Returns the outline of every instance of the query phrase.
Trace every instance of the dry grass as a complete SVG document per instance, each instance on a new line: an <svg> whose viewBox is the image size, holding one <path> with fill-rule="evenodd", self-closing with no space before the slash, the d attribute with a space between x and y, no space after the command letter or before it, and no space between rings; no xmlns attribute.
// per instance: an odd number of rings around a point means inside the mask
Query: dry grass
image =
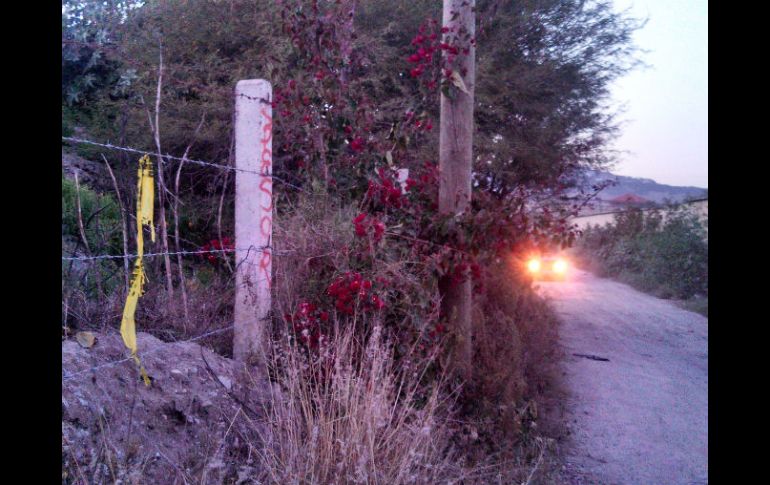
<svg viewBox="0 0 770 485"><path fill-rule="evenodd" d="M274 342L271 365L274 388L266 410L264 445L260 452L263 483L283 484L424 484L555 483L553 441L533 433L526 439L516 439L490 450L483 436L479 436L479 421L459 410L455 396L449 395L445 379L423 380L424 375L433 360L427 359L409 366L400 366L393 356L393 351L376 323L370 337L362 338L349 326L339 330L318 357L312 358L301 348L293 345L288 339ZM496 417L490 425L499 426L502 418ZM509 434L496 439L511 439ZM525 406L524 413L532 413Z"/></svg>
<svg viewBox="0 0 770 485"><path fill-rule="evenodd" d="M274 226L275 249L280 255L273 259L273 272L275 276L274 304L279 315L292 310L299 300L317 297L321 294L329 283L332 269L337 269L341 271L350 269L351 251L354 241L354 235L351 222L355 215L355 207L341 208L330 198L320 195L303 197L292 203L286 200L286 213L276 217L281 221Z"/></svg>
<svg viewBox="0 0 770 485"><path fill-rule="evenodd" d="M441 394L440 380L427 388L420 383L424 366L396 368L392 349L384 340L379 326L375 325L372 333L363 343L350 326L343 329L333 337L318 359L311 359L300 349L285 341L276 343L272 364L281 393L275 393L267 412L267 433L262 465L269 483L305 484L353 483L389 484L456 483L462 475L462 465L450 443L449 420L452 400Z"/></svg>

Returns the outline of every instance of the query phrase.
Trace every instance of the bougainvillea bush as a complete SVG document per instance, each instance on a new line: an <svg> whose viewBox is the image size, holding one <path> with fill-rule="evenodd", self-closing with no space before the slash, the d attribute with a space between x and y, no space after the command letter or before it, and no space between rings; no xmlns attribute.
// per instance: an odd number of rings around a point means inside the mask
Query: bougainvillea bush
<svg viewBox="0 0 770 485"><path fill-rule="evenodd" d="M453 70L457 57L465 55L477 39L440 26L436 19L428 19L418 26L397 68L410 74L400 81L411 88L411 94L401 97L400 106L415 108L383 110L371 94L367 72L375 68L366 50L357 45L349 5L325 6L285 1L281 15L284 33L291 38L292 76L275 85L274 107L278 157L289 162L304 188L334 200L341 207L356 207L348 222L354 236L347 248L356 264L355 268L329 268L325 289L316 296L322 300L303 302L320 307L326 299L327 310L350 316L356 311L386 311L387 301L397 291L386 278L372 279L370 274L380 262L407 262L425 283L450 274L457 282L469 276L478 281L477 290L483 289L482 268L496 258L516 250L523 244L554 242L568 244L572 236L565 222L573 207L534 209L528 204L531 189L522 187L503 196L479 189L474 192L472 209L457 217L440 216L437 211L438 171L433 130L440 91L452 96L464 95ZM432 114L424 108L433 107Z"/></svg>

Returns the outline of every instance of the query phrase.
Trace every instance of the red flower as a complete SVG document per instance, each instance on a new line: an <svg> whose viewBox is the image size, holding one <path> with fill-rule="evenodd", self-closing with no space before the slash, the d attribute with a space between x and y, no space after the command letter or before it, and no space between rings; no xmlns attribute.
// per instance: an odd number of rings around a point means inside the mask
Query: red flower
<svg viewBox="0 0 770 485"><path fill-rule="evenodd" d="M373 221L374 231L374 237L375 241L379 241L381 239L384 232L385 228L384 224L378 220Z"/></svg>
<svg viewBox="0 0 770 485"><path fill-rule="evenodd" d="M371 302L375 309L377 310L381 310L385 305L383 301L376 295L372 295Z"/></svg>
<svg viewBox="0 0 770 485"><path fill-rule="evenodd" d="M371 280L364 280L361 274L356 272L352 273L348 272L336 279L327 289L327 294L334 299L334 305L338 312L347 315L353 315L355 307L364 310L381 309L383 305L382 301L377 295L371 294L372 284Z"/></svg>
<svg viewBox="0 0 770 485"><path fill-rule="evenodd" d="M213 239L200 247L200 251L202 251L201 257L213 264L216 264L218 260L217 252L224 251L231 251L235 248L232 241L229 237L225 237L220 240L218 239Z"/></svg>
<svg viewBox="0 0 770 485"><path fill-rule="evenodd" d="M307 316L314 311L316 307L312 303L304 302L299 304L299 311L300 315L305 316Z"/></svg>
<svg viewBox="0 0 770 485"><path fill-rule="evenodd" d="M350 141L350 147L353 151L358 152L360 152L364 147L364 140L360 137L358 137Z"/></svg>

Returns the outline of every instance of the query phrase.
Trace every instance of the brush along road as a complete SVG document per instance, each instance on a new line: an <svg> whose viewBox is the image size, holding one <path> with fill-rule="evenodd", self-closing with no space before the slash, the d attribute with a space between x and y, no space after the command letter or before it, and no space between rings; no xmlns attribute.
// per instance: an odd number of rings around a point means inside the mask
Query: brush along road
<svg viewBox="0 0 770 485"><path fill-rule="evenodd" d="M566 473L571 483L632 484L706 484L708 475L707 457L708 445L708 319L702 316L679 308L670 302L641 293L626 285L576 270L564 282L539 282L540 293L551 300L561 319L560 339L565 355L562 372L568 398L564 404L570 437L565 451Z"/></svg>

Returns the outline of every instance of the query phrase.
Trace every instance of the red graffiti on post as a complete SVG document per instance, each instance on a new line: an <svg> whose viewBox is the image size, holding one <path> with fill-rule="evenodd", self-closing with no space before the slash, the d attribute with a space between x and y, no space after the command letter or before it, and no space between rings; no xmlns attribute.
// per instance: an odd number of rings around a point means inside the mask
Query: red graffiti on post
<svg viewBox="0 0 770 485"><path fill-rule="evenodd" d="M261 160L260 170L262 179L259 186L261 191L268 199L267 204L260 207L265 211L271 211L267 214L263 215L259 223L261 233L268 246L271 244L272 229L272 211L273 207L272 188L272 152L271 148L272 132L272 118L269 112L263 107L261 113L265 120L262 130L263 132L260 141L262 147L260 160ZM271 263L272 257L270 248L264 249L259 263L259 267L264 276L269 290L271 287Z"/></svg>
<svg viewBox="0 0 770 485"><path fill-rule="evenodd" d="M259 186L261 191L266 194L269 198L269 203L267 207L263 206L262 207L263 210L270 211L273 209L272 192L272 180L264 176Z"/></svg>

